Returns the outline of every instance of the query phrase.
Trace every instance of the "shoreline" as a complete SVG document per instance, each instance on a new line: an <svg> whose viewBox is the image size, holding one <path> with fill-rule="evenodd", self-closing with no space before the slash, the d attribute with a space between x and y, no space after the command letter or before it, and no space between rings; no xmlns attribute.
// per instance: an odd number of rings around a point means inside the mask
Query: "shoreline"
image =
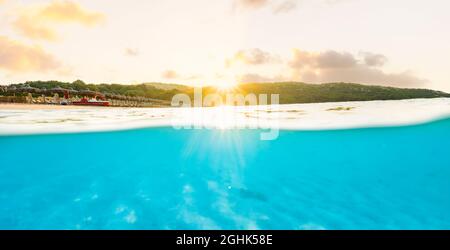
<svg viewBox="0 0 450 250"><path fill-rule="evenodd" d="M114 106L87 106L67 105L45 104L39 104L17 103L0 103L0 111L3 110L50 110L91 109L105 110L112 109L137 109L163 109L178 108L180 107L165 106L143 107ZM438 97L434 98L413 98L409 99L389 100L378 100L356 101L329 102L298 103L280 104L275 105L287 106L308 105L323 105L330 104L340 106L347 104L358 103L373 103L396 102L404 102L418 100L441 100L446 99L450 100L450 97ZM259 105L231 106L234 107L266 107L272 105ZM200 107L203 108L218 108L216 107ZM228 106L225 105L225 107L230 107Z"/></svg>
<svg viewBox="0 0 450 250"><path fill-rule="evenodd" d="M172 108L169 106L165 106L143 107L137 107L115 106L88 106L66 105L43 104L12 103L0 103L0 111L3 110L77 110L92 109L97 110L120 109L136 109L134 108L143 109L153 109L168 108Z"/></svg>
<svg viewBox="0 0 450 250"><path fill-rule="evenodd" d="M0 110L60 110L81 109L97 109L114 108L118 108L116 107L103 107L87 106L65 105L40 104L36 104L14 103L0 103Z"/></svg>
<svg viewBox="0 0 450 250"><path fill-rule="evenodd" d="M197 127L211 129L238 129L248 127L262 129L299 130L328 130L413 125L450 117L450 98L437 98L435 99L412 99L393 101L337 102L329 103L290 104L271 106L229 106L206 108L146 108L130 107L126 108L116 107L111 108L107 107L72 106L28 104L0 104L0 135L44 134L90 132L113 131L157 127Z"/></svg>

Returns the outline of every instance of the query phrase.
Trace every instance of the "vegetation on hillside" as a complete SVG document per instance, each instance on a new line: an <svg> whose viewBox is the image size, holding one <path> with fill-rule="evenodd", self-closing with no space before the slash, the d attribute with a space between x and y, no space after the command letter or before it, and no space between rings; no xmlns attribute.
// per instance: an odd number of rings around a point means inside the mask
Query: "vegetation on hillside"
<svg viewBox="0 0 450 250"><path fill-rule="evenodd" d="M261 94L279 94L279 99L281 104L303 103L328 102L353 101L384 100L394 100L420 98L450 97L450 94L439 91L424 89L414 89L364 85L352 83L342 83L310 84L295 82L283 82L281 83L250 83L242 84L231 90L225 92L219 91L213 87L207 87L203 88L203 94L218 93L223 96L228 93L239 93L245 95L251 93L258 95ZM183 85L155 83L146 83L133 85L117 84L87 84L82 81L78 80L72 83L55 81L36 81L10 85L10 87L14 87L19 88L25 86L42 89L49 89L58 88L71 89L79 91L89 90L109 94L143 97L170 101L175 94L184 93L193 96L193 87Z"/></svg>
<svg viewBox="0 0 450 250"><path fill-rule="evenodd" d="M284 83L262 83L246 84L240 85L239 89L245 93L253 93L257 94L262 93L272 94L270 93L280 94L280 103L284 104L297 103L333 102L348 101L388 100L394 100L420 98L450 97L450 94L438 91L423 89L418 89L400 88L377 86L366 85L350 83L338 83L316 84L311 84L292 82Z"/></svg>

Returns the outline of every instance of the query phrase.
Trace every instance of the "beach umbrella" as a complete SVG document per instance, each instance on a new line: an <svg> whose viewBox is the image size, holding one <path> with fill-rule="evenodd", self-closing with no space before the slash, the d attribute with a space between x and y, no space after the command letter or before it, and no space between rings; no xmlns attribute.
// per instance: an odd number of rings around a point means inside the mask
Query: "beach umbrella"
<svg viewBox="0 0 450 250"><path fill-rule="evenodd" d="M36 93L40 92L40 89L28 86L25 86L18 88L17 91L29 93Z"/></svg>
<svg viewBox="0 0 450 250"><path fill-rule="evenodd" d="M44 94L51 94L52 93L50 89L44 88L40 90L42 91L41 92Z"/></svg>
<svg viewBox="0 0 450 250"><path fill-rule="evenodd" d="M79 91L80 96L81 95L88 96L95 96L96 94L96 92L89 90L83 90Z"/></svg>
<svg viewBox="0 0 450 250"><path fill-rule="evenodd" d="M105 96L111 99L117 99L117 95L116 95L112 93L108 93L104 94L107 95Z"/></svg>
<svg viewBox="0 0 450 250"><path fill-rule="evenodd" d="M65 89L58 86L59 87L57 87L50 89L50 92L57 93L65 93L69 91L68 89Z"/></svg>
<svg viewBox="0 0 450 250"><path fill-rule="evenodd" d="M69 88L68 91L70 94L77 94L78 92L79 91L72 89L74 88Z"/></svg>
<svg viewBox="0 0 450 250"><path fill-rule="evenodd" d="M95 97L100 98L98 99L105 100L106 98L106 97L103 93L99 92L96 92Z"/></svg>

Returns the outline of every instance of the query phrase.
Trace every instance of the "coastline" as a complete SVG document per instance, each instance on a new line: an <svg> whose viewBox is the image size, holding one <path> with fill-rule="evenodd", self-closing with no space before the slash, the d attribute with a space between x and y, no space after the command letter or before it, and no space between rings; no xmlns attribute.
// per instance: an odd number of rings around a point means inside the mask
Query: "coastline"
<svg viewBox="0 0 450 250"><path fill-rule="evenodd" d="M40 104L35 104L13 103L0 103L0 111L3 110L60 110L81 109L103 109L104 107L85 106L63 105ZM115 108L113 107L106 107L107 108Z"/></svg>
<svg viewBox="0 0 450 250"><path fill-rule="evenodd" d="M5 136L12 135L96 132L125 130L155 127L163 127L194 128L199 125L206 129L243 129L248 128L290 130L329 130L412 125L429 122L450 117L450 98L437 98L433 99L413 99L393 101L375 101L299 104L293 104L269 106L228 106L209 108L142 108L66 106L52 105L22 104L0 104L0 134Z"/></svg>

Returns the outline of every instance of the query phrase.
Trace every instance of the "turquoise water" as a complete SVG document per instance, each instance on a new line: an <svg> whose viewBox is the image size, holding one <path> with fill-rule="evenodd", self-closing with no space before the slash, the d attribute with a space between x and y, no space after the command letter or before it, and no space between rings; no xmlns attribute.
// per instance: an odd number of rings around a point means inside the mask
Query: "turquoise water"
<svg viewBox="0 0 450 250"><path fill-rule="evenodd" d="M282 131L276 141L259 141L259 130L175 130L171 128L154 128L114 132L51 135L15 136L0 137L0 229L309 229L450 229L450 119L425 124L403 127L393 127L328 131Z"/></svg>

